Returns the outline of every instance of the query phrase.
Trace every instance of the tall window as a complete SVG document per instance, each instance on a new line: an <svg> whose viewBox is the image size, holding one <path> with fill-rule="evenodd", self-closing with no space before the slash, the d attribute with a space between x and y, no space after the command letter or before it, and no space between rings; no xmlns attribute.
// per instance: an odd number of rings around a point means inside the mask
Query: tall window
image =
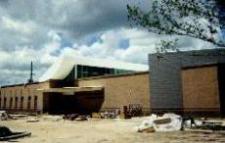
<svg viewBox="0 0 225 143"><path fill-rule="evenodd" d="M37 104L38 98L36 95L34 98L34 110L38 109L37 108Z"/></svg>
<svg viewBox="0 0 225 143"><path fill-rule="evenodd" d="M18 97L15 97L15 104L14 108L17 109L18 103Z"/></svg>
<svg viewBox="0 0 225 143"><path fill-rule="evenodd" d="M27 109L30 110L31 106L31 96L28 96Z"/></svg>
<svg viewBox="0 0 225 143"><path fill-rule="evenodd" d="M2 101L0 96L0 109L2 104L1 103L1 101Z"/></svg>
<svg viewBox="0 0 225 143"><path fill-rule="evenodd" d="M23 107L24 97L21 97L20 100L20 108L22 111Z"/></svg>
<svg viewBox="0 0 225 143"><path fill-rule="evenodd" d="M12 96L10 99L9 108L10 109L12 109L13 100Z"/></svg>
<svg viewBox="0 0 225 143"><path fill-rule="evenodd" d="M4 96L3 108L6 109L7 98L5 97Z"/></svg>

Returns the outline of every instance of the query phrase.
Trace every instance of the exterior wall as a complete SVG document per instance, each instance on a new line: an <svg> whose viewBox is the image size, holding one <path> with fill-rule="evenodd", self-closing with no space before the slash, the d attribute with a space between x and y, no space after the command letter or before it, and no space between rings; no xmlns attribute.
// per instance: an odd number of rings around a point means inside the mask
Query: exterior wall
<svg viewBox="0 0 225 143"><path fill-rule="evenodd" d="M11 86L1 87L1 109L15 111L32 111L36 110L37 111L42 111L43 107L43 96L42 92L37 91L36 89L43 88L49 88L49 84L48 82L44 82L42 83L38 83L23 85L19 85ZM34 109L35 96L37 96L37 105L36 109ZM30 98L30 109L28 109L28 98ZM21 99L23 96L23 105L22 103L23 109L21 109ZM4 108L4 98L6 98L6 108ZM12 97L12 104L10 108L10 101ZM17 98L17 108L15 107L16 103L16 96Z"/></svg>
<svg viewBox="0 0 225 143"><path fill-rule="evenodd" d="M166 112L170 111L175 112L182 112L183 107L182 90L182 78L181 71L182 73L182 68L187 67L194 67L212 65L216 65L220 63L225 63L225 49L209 49L205 50L200 50L190 51L171 53L165 53L149 54L149 63L151 79L150 80L151 108L153 112Z"/></svg>
<svg viewBox="0 0 225 143"><path fill-rule="evenodd" d="M150 82L150 86L151 92L150 90L151 98L151 108L153 112L180 111L182 108L182 98L181 93L182 95L181 86L181 74L180 69L182 62L179 56L179 55L172 53L168 53L163 55L159 55L154 54L149 56L149 63L150 69L149 73L151 76Z"/></svg>
<svg viewBox="0 0 225 143"><path fill-rule="evenodd" d="M118 109L122 110L124 106L129 106L129 104L140 104L143 108L144 111L148 112L150 111L150 107L149 80L149 75L146 71L146 73L139 73L127 75L106 77L93 78L83 79L78 80L78 86L100 86L104 87L104 101L101 110L114 109Z"/></svg>
<svg viewBox="0 0 225 143"><path fill-rule="evenodd" d="M218 72L217 66L210 66L208 67L194 68L182 70L182 83L183 89L182 87L183 93L183 103L184 111L187 112L196 112L194 111L203 112L219 112L220 110L220 105L219 94L218 83L217 70Z"/></svg>

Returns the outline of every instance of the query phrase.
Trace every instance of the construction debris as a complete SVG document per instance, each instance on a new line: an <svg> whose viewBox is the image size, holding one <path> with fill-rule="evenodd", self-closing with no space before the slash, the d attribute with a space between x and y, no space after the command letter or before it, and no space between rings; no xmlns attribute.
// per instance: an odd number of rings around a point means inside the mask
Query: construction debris
<svg viewBox="0 0 225 143"><path fill-rule="evenodd" d="M36 117L29 117L27 120L28 124L29 123L39 122L39 119Z"/></svg>
<svg viewBox="0 0 225 143"><path fill-rule="evenodd" d="M213 131L225 131L225 127L222 122L216 121L202 121L202 124L198 126L198 125L192 128L193 129L210 130Z"/></svg>
<svg viewBox="0 0 225 143"><path fill-rule="evenodd" d="M181 130L182 126L182 117L178 115L171 113L167 113L169 114L165 114L161 117L159 117L153 121L153 127L156 132L164 132L177 131Z"/></svg>
<svg viewBox="0 0 225 143"><path fill-rule="evenodd" d="M84 121L88 120L88 116L86 115L82 115L78 116L75 120L76 121Z"/></svg>
<svg viewBox="0 0 225 143"><path fill-rule="evenodd" d="M58 116L54 115L55 116L51 115L47 115L43 116L43 119L49 121L59 121L63 119L63 117L62 116Z"/></svg>
<svg viewBox="0 0 225 143"><path fill-rule="evenodd" d="M128 119L132 117L136 117L141 116L143 115L142 106L139 104L129 104L128 108L127 106L124 106L123 108L124 114L126 119Z"/></svg>
<svg viewBox="0 0 225 143"><path fill-rule="evenodd" d="M92 118L102 119L100 118L102 118L100 113L95 112L93 113L92 114Z"/></svg>
<svg viewBox="0 0 225 143"><path fill-rule="evenodd" d="M108 119L113 119L117 118L118 115L116 111L107 111L100 113L101 118Z"/></svg>
<svg viewBox="0 0 225 143"><path fill-rule="evenodd" d="M68 115L64 115L63 117L64 121L66 119L67 120L71 120L72 121L76 119L79 115L80 114L66 114Z"/></svg>
<svg viewBox="0 0 225 143"><path fill-rule="evenodd" d="M10 116L14 119L18 119L27 118L29 116L26 114L20 114L16 113L18 114L10 114Z"/></svg>
<svg viewBox="0 0 225 143"><path fill-rule="evenodd" d="M167 113L162 116L158 116L154 114L153 114L141 123L141 124L137 129L138 132L167 132L184 130L189 131L200 131L205 132L209 131L212 132L217 131L224 132L225 134L225 125L223 125L223 122L217 121L209 121L205 119L197 120L191 117L182 117L178 115L171 113Z"/></svg>
<svg viewBox="0 0 225 143"><path fill-rule="evenodd" d="M29 132L12 132L9 128L4 126L0 126L0 141L6 141L14 139L23 138L21 137L31 136L31 133Z"/></svg>
<svg viewBox="0 0 225 143"><path fill-rule="evenodd" d="M153 122L156 118L157 120L157 115L153 114L152 115L142 122L141 124L137 129L138 132L154 132L155 131L153 127Z"/></svg>
<svg viewBox="0 0 225 143"><path fill-rule="evenodd" d="M0 118L3 122L3 120L8 120L9 119L9 115L5 112L7 111L1 110L0 113Z"/></svg>
<svg viewBox="0 0 225 143"><path fill-rule="evenodd" d="M66 114L68 115L64 115L63 118L64 120L68 120L75 121L73 120L78 121L83 121L88 120L89 116L90 115L86 115L72 114Z"/></svg>
<svg viewBox="0 0 225 143"><path fill-rule="evenodd" d="M158 116L154 114L151 115L148 119L143 121L141 125L138 127L137 131L140 132L164 132L177 131L181 130L182 126L182 117L178 115L170 113L166 114L162 115L164 116Z"/></svg>

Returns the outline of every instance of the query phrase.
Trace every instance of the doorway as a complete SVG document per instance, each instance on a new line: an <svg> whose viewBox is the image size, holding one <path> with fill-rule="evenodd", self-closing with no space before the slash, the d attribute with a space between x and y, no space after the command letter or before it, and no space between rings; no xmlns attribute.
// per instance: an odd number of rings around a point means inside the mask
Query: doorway
<svg viewBox="0 0 225 143"><path fill-rule="evenodd" d="M218 67L218 77L219 91L220 101L220 105L221 115L224 116L225 116L225 64L219 64Z"/></svg>
<svg viewBox="0 0 225 143"><path fill-rule="evenodd" d="M74 113L83 114L91 114L92 112L96 112L100 111L102 105L104 100L104 92L102 91L92 91L84 92L80 91L82 92L78 92L73 95L65 95L62 93L51 93L45 94L47 98L45 105L45 112L47 112L50 114L70 114Z"/></svg>

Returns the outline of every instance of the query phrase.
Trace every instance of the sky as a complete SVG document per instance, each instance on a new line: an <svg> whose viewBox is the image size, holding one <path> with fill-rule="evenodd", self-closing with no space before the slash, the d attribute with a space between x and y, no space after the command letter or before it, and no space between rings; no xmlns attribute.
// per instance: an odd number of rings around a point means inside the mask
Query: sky
<svg viewBox="0 0 225 143"><path fill-rule="evenodd" d="M12 84L17 83L25 83L29 77L30 71L30 62L33 61L34 65L34 80L37 80L61 55L77 55L98 58L118 60L135 63L147 64L147 53L155 53L155 45L160 42L161 39L173 39L177 37L173 36L161 36L136 27L131 27L127 17L126 5L129 3L135 3L135 1L129 0L35 0L0 0L0 76L0 85ZM196 39L185 37L179 37L178 47L184 50L210 48L214 45ZM148 8L149 0L143 0L141 6L144 8Z"/></svg>

